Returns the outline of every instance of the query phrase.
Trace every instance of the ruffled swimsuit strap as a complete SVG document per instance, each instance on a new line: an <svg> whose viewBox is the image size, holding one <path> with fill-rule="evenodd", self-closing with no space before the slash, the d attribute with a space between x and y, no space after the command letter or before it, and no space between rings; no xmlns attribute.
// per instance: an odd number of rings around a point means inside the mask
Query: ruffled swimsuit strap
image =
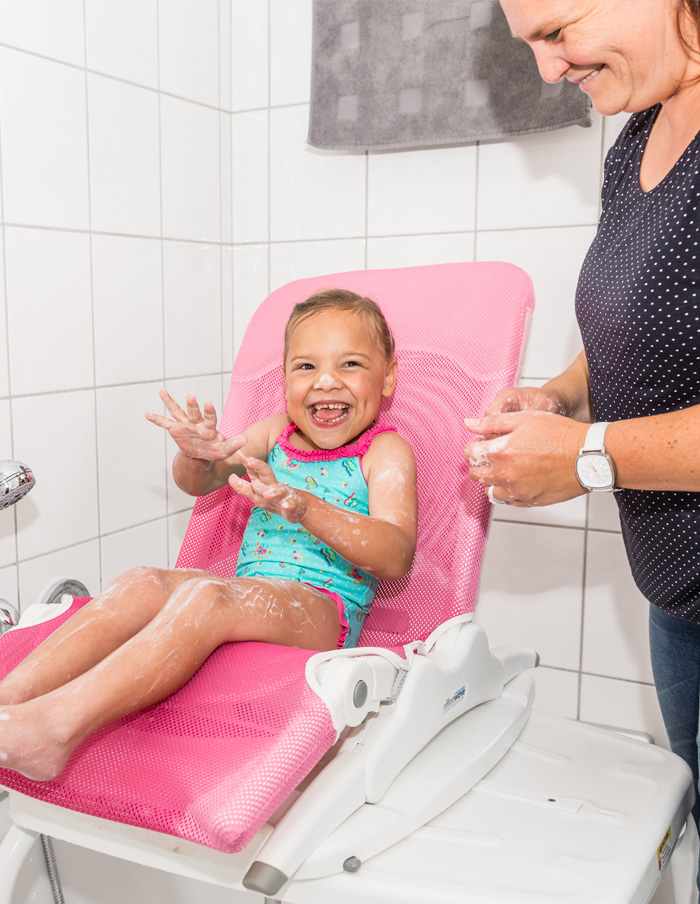
<svg viewBox="0 0 700 904"><path fill-rule="evenodd" d="M388 432L396 432L396 427L387 423L379 423L372 427L360 436L357 442L347 446L343 446L336 449L300 450L290 444L289 437L299 428L291 421L277 439L277 443L284 453L297 460L306 461L330 461L343 458L362 457L366 454L375 436Z"/></svg>

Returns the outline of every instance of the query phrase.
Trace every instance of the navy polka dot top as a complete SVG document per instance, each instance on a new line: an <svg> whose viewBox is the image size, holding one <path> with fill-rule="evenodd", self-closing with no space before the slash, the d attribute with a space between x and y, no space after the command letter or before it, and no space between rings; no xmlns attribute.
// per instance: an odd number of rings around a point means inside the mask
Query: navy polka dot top
<svg viewBox="0 0 700 904"><path fill-rule="evenodd" d="M581 272L576 295L576 311L589 367L593 407L597 421L611 421L679 410L700 402L700 137L696 136L669 174L652 190L646 193L640 188L639 175L643 151L659 107L633 115L606 158L602 214L595 240L589 250ZM625 544L637 586L650 601L672 615L700 623L700 493L623 490L616 493Z"/></svg>

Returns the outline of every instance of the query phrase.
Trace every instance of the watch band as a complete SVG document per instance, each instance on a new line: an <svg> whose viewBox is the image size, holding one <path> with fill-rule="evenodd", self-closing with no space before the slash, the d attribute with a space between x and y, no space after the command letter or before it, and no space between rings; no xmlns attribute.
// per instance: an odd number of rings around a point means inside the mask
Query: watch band
<svg viewBox="0 0 700 904"><path fill-rule="evenodd" d="M588 430L583 445L581 449L581 453L592 451L599 451L604 452L604 437L606 429L610 422L596 422L591 425Z"/></svg>

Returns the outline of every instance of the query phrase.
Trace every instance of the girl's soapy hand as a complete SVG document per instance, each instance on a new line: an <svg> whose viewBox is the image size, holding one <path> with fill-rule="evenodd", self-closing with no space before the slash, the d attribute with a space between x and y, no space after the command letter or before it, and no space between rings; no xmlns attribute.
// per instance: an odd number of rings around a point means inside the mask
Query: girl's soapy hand
<svg viewBox="0 0 700 904"><path fill-rule="evenodd" d="M234 454L247 442L246 437L240 435L227 439L218 432L216 411L210 402L204 403L204 413L201 412L194 394L187 394L186 399L186 411L175 401L165 389L161 389L159 395L171 416L170 418L150 413L145 414L148 420L168 431L182 453L190 458L210 462L224 461Z"/></svg>
<svg viewBox="0 0 700 904"><path fill-rule="evenodd" d="M567 415L566 406L557 394L544 388L532 387L519 387L500 390L495 396L485 412L486 416L529 410L539 410L561 415Z"/></svg>
<svg viewBox="0 0 700 904"><path fill-rule="evenodd" d="M267 463L238 453L237 457L245 467L251 483L234 474L229 477L229 484L235 492L247 498L257 507L281 516L291 523L300 523L307 512L307 504L303 493L277 481L273 471Z"/></svg>
<svg viewBox="0 0 700 904"><path fill-rule="evenodd" d="M485 416L479 419L467 419L464 423L470 432L480 435L481 439L470 442L465 449L465 456L470 466L470 477L486 487L493 486L494 499L520 507L547 505L573 498L586 492L577 480L575 473L575 459L584 441L588 425L547 411L533 409Z"/></svg>

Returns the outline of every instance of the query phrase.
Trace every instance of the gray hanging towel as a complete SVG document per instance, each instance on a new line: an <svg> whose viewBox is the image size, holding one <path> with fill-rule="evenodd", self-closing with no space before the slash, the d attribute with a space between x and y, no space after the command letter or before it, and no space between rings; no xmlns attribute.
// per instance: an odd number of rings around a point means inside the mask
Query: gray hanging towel
<svg viewBox="0 0 700 904"><path fill-rule="evenodd" d="M321 149L382 149L463 143L557 129L574 124L590 126L589 98L575 85L565 82L550 85L541 79L531 49L512 38L498 0L314 0L311 102L308 144Z"/></svg>

